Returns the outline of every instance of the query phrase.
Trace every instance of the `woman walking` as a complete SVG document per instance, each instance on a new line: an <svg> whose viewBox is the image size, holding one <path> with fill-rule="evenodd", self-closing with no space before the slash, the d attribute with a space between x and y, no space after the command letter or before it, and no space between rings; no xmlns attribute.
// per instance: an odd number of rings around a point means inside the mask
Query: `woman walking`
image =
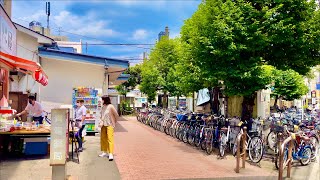
<svg viewBox="0 0 320 180"><path fill-rule="evenodd" d="M102 96L103 104L101 112L101 120L99 124L101 128L101 148L102 154L98 155L101 157L109 157L109 161L113 161L114 145L114 130L116 123L117 120L119 116L116 110L112 104L111 103L110 97L106 96Z"/></svg>

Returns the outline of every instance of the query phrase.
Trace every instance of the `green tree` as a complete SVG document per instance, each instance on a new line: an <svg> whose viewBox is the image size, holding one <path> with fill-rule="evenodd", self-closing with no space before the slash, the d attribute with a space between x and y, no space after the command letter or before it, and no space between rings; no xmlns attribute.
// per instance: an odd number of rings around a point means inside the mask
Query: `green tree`
<svg viewBox="0 0 320 180"><path fill-rule="evenodd" d="M153 97L149 97L150 94L155 96L157 91L162 91L164 94L164 99L163 106L167 107L168 98L168 94L175 96L179 96L182 94L179 88L174 84L177 80L175 73L175 65L178 62L180 53L180 39L170 39L167 37L163 37L155 46L151 51L149 60L145 60L142 66L142 76L140 88L141 91L148 95L149 99Z"/></svg>
<svg viewBox="0 0 320 180"><path fill-rule="evenodd" d="M160 90L163 83L161 77L160 79L160 74L158 70L154 67L152 63L148 61L145 61L142 66L141 71L142 69L141 76L141 83L139 87L140 91L148 96L148 101L150 102L154 100L158 90Z"/></svg>
<svg viewBox="0 0 320 180"><path fill-rule="evenodd" d="M115 87L119 94L125 96L129 91L134 89L135 87L141 83L141 65L134 65L136 66L129 67L124 73L124 74L128 74L130 75L127 81L122 84Z"/></svg>
<svg viewBox="0 0 320 180"><path fill-rule="evenodd" d="M276 108L277 100L280 98L291 101L295 99L298 99L307 94L309 88L305 85L303 76L302 76L298 73L292 70L288 70L284 71L275 69L273 72L274 89L272 94L275 98L274 108L275 106Z"/></svg>
<svg viewBox="0 0 320 180"><path fill-rule="evenodd" d="M292 69L302 74L307 73L311 67L319 63L320 53L320 22L319 13L316 9L314 1L296 0L241 0L237 1L229 0L205 0L200 4L198 9L191 18L187 20L182 28L182 40L189 44L194 63L200 70L201 79L205 78L210 79L212 84L216 84L218 80L223 80L226 87L226 94L233 95L239 95L244 97L242 118L248 118L252 116L255 94L257 90L265 88L270 84L270 78L265 76L270 73L270 67L263 65L271 65L283 70Z"/></svg>

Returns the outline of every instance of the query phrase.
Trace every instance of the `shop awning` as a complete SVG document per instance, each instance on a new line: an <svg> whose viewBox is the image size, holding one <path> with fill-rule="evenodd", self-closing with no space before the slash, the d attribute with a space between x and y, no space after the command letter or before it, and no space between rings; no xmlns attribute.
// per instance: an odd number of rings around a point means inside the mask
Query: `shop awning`
<svg viewBox="0 0 320 180"><path fill-rule="evenodd" d="M38 82L44 86L46 86L48 83L48 78L47 76L42 69L39 63L28 60L11 55L5 53L1 51L0 52L0 62L1 62L14 69L16 69L27 74L32 74L34 79Z"/></svg>

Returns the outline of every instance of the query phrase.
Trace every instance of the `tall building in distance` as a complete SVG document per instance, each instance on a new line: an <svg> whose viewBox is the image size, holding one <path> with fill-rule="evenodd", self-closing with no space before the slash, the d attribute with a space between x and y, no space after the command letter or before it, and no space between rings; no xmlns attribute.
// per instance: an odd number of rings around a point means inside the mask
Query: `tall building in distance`
<svg viewBox="0 0 320 180"><path fill-rule="evenodd" d="M158 35L158 41L160 41L162 37L166 36L167 37L169 38L169 29L167 25L165 28L165 31L161 31Z"/></svg>

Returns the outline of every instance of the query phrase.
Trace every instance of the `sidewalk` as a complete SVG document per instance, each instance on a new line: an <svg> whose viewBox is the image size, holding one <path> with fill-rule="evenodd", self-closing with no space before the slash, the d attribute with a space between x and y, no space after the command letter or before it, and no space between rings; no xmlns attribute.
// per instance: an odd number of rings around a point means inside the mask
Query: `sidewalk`
<svg viewBox="0 0 320 180"><path fill-rule="evenodd" d="M73 162L67 162L67 175L71 175L74 180L120 180L120 175L116 165L114 161L109 162L107 158L101 158L97 156L100 152L100 136L86 136L86 141L84 145L85 150L80 154L80 164ZM45 159L33 159L29 158L25 159L7 160L0 162L0 180L47 180L51 179L51 168L49 165L49 160L46 156Z"/></svg>
<svg viewBox="0 0 320 180"><path fill-rule="evenodd" d="M247 180L252 179L256 180L261 179L276 179L276 175L275 171L270 171L246 164L246 169L241 169L239 174L234 172L236 161L234 157L229 156L225 159L220 159L215 155L211 155L209 156L193 147L181 142L136 121L134 117L126 117L127 121L120 121L116 131L115 141L116 143L116 162L121 175L121 179L127 180L172 179L245 179Z"/></svg>
<svg viewBox="0 0 320 180"><path fill-rule="evenodd" d="M98 133L96 136L86 136L85 149L80 155L80 164L73 162L67 162L67 175L71 175L74 180L149 180L172 179L219 179L228 180L233 179L242 180L263 180L268 179L272 180L277 179L277 172L273 163L265 159L262 160L259 167L246 163L246 169L241 169L239 174L234 172L236 159L232 156L228 156L224 159L219 159L216 152L210 155L175 139L140 123L136 121L135 117L125 117L120 120L115 130L115 161L109 162L107 158L102 158L98 157L100 150L100 138ZM49 180L51 177L51 170L48 157L41 159L31 159L31 158L11 160L7 160L0 162L0 180ZM312 180L319 179L319 158L317 163L313 163L308 166L302 166L298 163L295 163L291 174L291 180ZM286 177L286 170L283 175Z"/></svg>

